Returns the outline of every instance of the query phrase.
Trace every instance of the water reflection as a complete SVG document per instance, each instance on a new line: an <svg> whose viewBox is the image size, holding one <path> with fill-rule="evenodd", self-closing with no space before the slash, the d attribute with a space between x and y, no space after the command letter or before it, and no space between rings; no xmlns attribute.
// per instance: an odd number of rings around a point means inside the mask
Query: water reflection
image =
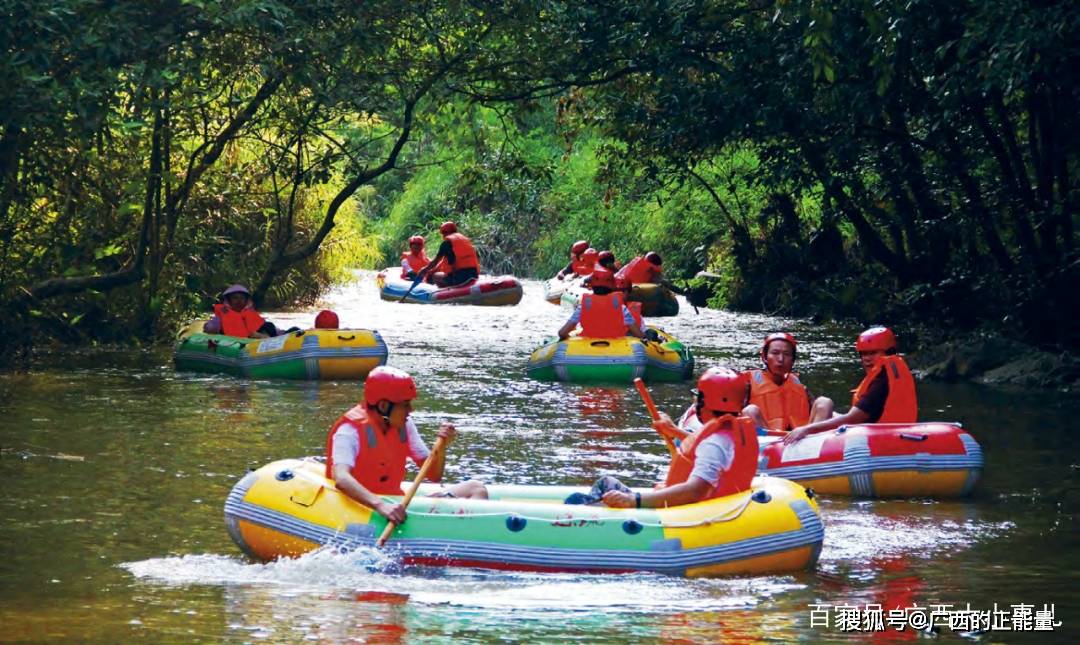
<svg viewBox="0 0 1080 645"><path fill-rule="evenodd" d="M808 607L814 603L968 602L986 610L995 602L1057 603L1062 642L1075 641L1080 593L1075 583L1077 519L1076 399L1054 393L998 391L971 385L919 384L920 401L925 413L963 422L981 442L987 458L984 481L973 500L951 502L821 499L827 534L818 571L798 576L725 580L678 580L652 576L515 575L488 571L407 569L400 572L374 554L324 554L266 565L244 562L221 525L221 503L238 476L273 459L321 453L330 424L361 396L355 382L290 383L173 372L169 347L146 350L103 348L44 355L29 374L0 374L0 475L7 484L0 507L0 616L5 638L114 640L295 641L541 641L810 642L861 640L867 636L809 628ZM583 484L609 472L635 485L652 485L667 470L667 453L634 389L537 382L523 377L528 353L562 324L568 312L543 301L541 284L527 281L523 303L509 308L433 307L380 302L370 274L329 296L343 322L380 330L390 349L389 364L414 372L420 387L416 418L428 438L441 420L452 420L460 431L448 457L447 478L526 484ZM726 312L687 313L659 323L693 347L700 371L718 363L754 368L761 337L776 329L792 329L800 339L799 370L814 392L842 400L861 375L851 344L857 329ZM675 416L687 407L690 382L650 386L659 408ZM306 326L313 312L270 312L275 323Z"/></svg>

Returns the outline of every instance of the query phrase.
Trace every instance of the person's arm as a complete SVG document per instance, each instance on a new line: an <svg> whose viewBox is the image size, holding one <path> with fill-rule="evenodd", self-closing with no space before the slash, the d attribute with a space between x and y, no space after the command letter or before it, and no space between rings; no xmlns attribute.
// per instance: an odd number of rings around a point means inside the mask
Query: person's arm
<svg viewBox="0 0 1080 645"><path fill-rule="evenodd" d="M666 413L660 412L658 418L652 422L652 427L661 435L677 441L683 440L689 433L679 428Z"/></svg>
<svg viewBox="0 0 1080 645"><path fill-rule="evenodd" d="M441 482L445 466L446 450L452 442L456 435L456 429L454 425L449 423L442 423L436 437L447 439L443 450L436 454L427 475L427 480L434 482ZM406 425L410 457L419 468L427 458L431 458L431 453L421 437L415 424L412 419L408 419Z"/></svg>
<svg viewBox="0 0 1080 645"><path fill-rule="evenodd" d="M832 430L843 425L850 425L864 423L870 419L870 414L854 405L847 413L796 428L789 432L783 439L785 444L793 443L811 434Z"/></svg>
<svg viewBox="0 0 1080 645"><path fill-rule="evenodd" d="M334 464L332 474L337 487L350 498L374 510L387 519L399 523L404 521L406 514L403 505L387 502L380 496L373 493L356 480L351 471L360 455L359 432L355 426L347 423L341 426L335 434L331 447L331 454Z"/></svg>
<svg viewBox="0 0 1080 645"><path fill-rule="evenodd" d="M213 317L205 323L203 329L204 333L213 334L222 334L222 319L215 313Z"/></svg>
<svg viewBox="0 0 1080 645"><path fill-rule="evenodd" d="M603 499L605 505L616 508L636 508L640 494L640 508L660 508L672 506L679 506L696 502L706 498L713 489L713 485L702 479L692 476L685 482L676 485L654 490L637 493L613 490L604 494Z"/></svg>
<svg viewBox="0 0 1080 645"><path fill-rule="evenodd" d="M425 267L422 268L417 274L420 279L434 269L443 258L448 257L448 255L451 251L451 246L449 242L444 240L441 244L436 254Z"/></svg>
<svg viewBox="0 0 1080 645"><path fill-rule="evenodd" d="M573 272L573 261L571 261L563 268L556 275L557 279L562 280L566 278L569 274Z"/></svg>
<svg viewBox="0 0 1080 645"><path fill-rule="evenodd" d="M388 520L397 524L403 523L407 517L404 506L399 503L391 503L376 495L360 484L352 475L348 465L335 463L333 470L334 479L338 489L342 491L349 497L368 507L373 509Z"/></svg>
<svg viewBox="0 0 1080 645"><path fill-rule="evenodd" d="M638 324L626 305L622 306L624 324L626 324L628 328L628 332L633 336L639 338L644 338L644 332Z"/></svg>
<svg viewBox="0 0 1080 645"><path fill-rule="evenodd" d="M558 336L560 340L565 340L569 337L571 332L576 328L579 323L581 314L581 308L578 304L571 315L558 332Z"/></svg>

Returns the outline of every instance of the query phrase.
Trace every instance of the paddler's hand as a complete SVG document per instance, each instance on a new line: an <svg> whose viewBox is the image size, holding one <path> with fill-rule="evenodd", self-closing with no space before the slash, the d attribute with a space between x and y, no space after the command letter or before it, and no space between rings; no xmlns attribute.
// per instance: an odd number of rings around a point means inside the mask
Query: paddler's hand
<svg viewBox="0 0 1080 645"><path fill-rule="evenodd" d="M605 505L615 508L634 508L636 505L636 495L632 492L625 492L617 490L612 490L605 493L602 498Z"/></svg>
<svg viewBox="0 0 1080 645"><path fill-rule="evenodd" d="M804 426L792 430L787 435L783 437L783 444L791 444L800 440L809 434L808 428Z"/></svg>
<svg viewBox="0 0 1080 645"><path fill-rule="evenodd" d="M382 502L375 509L377 512L388 520L399 525L405 522L406 518L406 511L403 505L399 503Z"/></svg>
<svg viewBox="0 0 1080 645"><path fill-rule="evenodd" d="M447 447L456 437L456 429L454 425L450 423L442 423L437 433L437 437L445 439Z"/></svg>
<svg viewBox="0 0 1080 645"><path fill-rule="evenodd" d="M679 435L677 428L671 418L666 413L660 412L659 414L659 418L652 422L652 427L663 436L677 438Z"/></svg>

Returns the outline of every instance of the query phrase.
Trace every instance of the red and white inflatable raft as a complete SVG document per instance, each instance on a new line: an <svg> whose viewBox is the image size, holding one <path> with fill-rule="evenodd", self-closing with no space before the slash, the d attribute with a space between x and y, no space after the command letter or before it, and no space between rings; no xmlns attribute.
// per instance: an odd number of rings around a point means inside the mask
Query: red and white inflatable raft
<svg viewBox="0 0 1080 645"><path fill-rule="evenodd" d="M761 447L758 472L794 481L819 493L874 498L901 497L925 497L948 498L968 495L979 479L984 462L981 448L975 439L958 424L938 422L904 424L869 424L844 426L832 431L814 434L786 446L781 437L759 436ZM684 430L694 430L700 426L691 407L678 423Z"/></svg>

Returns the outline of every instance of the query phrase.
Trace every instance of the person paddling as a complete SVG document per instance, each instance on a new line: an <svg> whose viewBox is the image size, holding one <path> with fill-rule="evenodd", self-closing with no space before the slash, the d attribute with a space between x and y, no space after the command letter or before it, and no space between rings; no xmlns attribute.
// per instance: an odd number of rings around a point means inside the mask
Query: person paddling
<svg viewBox="0 0 1080 645"><path fill-rule="evenodd" d="M864 330L856 340L856 349L865 372L863 380L853 394L851 410L843 414L834 414L830 418L798 427L784 437L784 443L793 443L811 434L832 430L841 426L866 423L913 423L917 421L917 400L914 379L907 365L897 353L897 341L895 335L889 328L879 326Z"/></svg>
<svg viewBox="0 0 1080 645"><path fill-rule="evenodd" d="M638 338L645 338L640 323L624 303L622 294L614 291L615 285L614 275L606 269L600 268L593 272L590 281L592 292L584 294L568 320L558 332L559 339L566 340L580 322L582 329L582 335L594 338L610 338L621 337L629 334Z"/></svg>
<svg viewBox="0 0 1080 645"><path fill-rule="evenodd" d="M588 275L591 271L591 266L587 266L588 262L584 255L590 247L588 240L579 240L572 245L570 253L570 262L556 274L556 279L563 280L572 275Z"/></svg>
<svg viewBox="0 0 1080 645"><path fill-rule="evenodd" d="M658 253L651 251L642 256L638 256L632 259L617 272L616 277L625 279L632 285L646 283L667 283L663 278L663 260Z"/></svg>
<svg viewBox="0 0 1080 645"><path fill-rule="evenodd" d="M414 379L407 373L394 367L380 366L372 370L364 383L363 401L343 414L329 430L326 451L326 477L333 480L339 489L350 498L374 510L389 521L399 524L404 522L407 514L403 504L384 496L402 496L401 484L405 476L406 459L411 458L419 467L431 454L410 417L417 391ZM487 488L482 482L471 480L448 486L432 497L487 499ZM441 482L445 463L445 451L439 451L431 457L435 461L428 471L428 481ZM453 424L443 423L436 434L448 445L457 435Z"/></svg>
<svg viewBox="0 0 1080 645"><path fill-rule="evenodd" d="M436 272L431 275L435 284L441 287L461 285L479 278L480 265L477 252L471 240L458 232L457 224L449 220L440 226L440 232L443 236L443 240L435 257L424 267L420 270L414 280L422 279L434 270L444 259L449 270L447 273Z"/></svg>
<svg viewBox="0 0 1080 645"><path fill-rule="evenodd" d="M567 498L566 503L595 503L599 501L608 506L619 508L659 508L689 504L749 490L756 471L759 449L756 430L751 420L739 415L747 400L747 385L744 377L725 367L713 367L699 377L695 406L697 415L703 425L697 432L689 433L679 430L666 414L660 413L652 425L664 438L679 438L678 446L674 448L668 472L663 484L648 492L635 492L612 476L601 477L588 494L577 493Z"/></svg>

